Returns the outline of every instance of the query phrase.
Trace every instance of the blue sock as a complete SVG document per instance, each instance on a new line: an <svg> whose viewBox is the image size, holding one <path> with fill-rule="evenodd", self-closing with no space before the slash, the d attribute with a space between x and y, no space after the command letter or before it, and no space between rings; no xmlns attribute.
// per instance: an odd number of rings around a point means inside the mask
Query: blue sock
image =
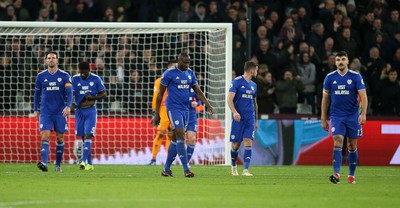
<svg viewBox="0 0 400 208"><path fill-rule="evenodd" d="M40 152L42 160L43 163L48 164L49 147L49 142L45 140L42 140L42 142Z"/></svg>
<svg viewBox="0 0 400 208"><path fill-rule="evenodd" d="M186 149L187 153L187 159L188 163L189 163L192 157L194 151L195 145L188 144L187 147L187 151Z"/></svg>
<svg viewBox="0 0 400 208"><path fill-rule="evenodd" d="M340 147L334 147L333 156L333 165L334 173L336 173L340 174L340 169L342 162L342 148Z"/></svg>
<svg viewBox="0 0 400 208"><path fill-rule="evenodd" d="M91 150L87 158L87 164L93 165L92 164L92 153Z"/></svg>
<svg viewBox="0 0 400 208"><path fill-rule="evenodd" d="M86 161L88 158L90 154L91 150L91 145L92 141L91 138L86 138L84 141L83 148L82 157L82 161L86 163Z"/></svg>
<svg viewBox="0 0 400 208"><path fill-rule="evenodd" d="M230 165L235 166L237 165L236 160L237 162L238 152L233 150L232 148L231 151L231 156L232 164Z"/></svg>
<svg viewBox="0 0 400 208"><path fill-rule="evenodd" d="M356 148L355 150L351 151L350 149L348 152L348 159L349 171L349 175L354 176L355 171L356 169L358 157L358 152Z"/></svg>
<svg viewBox="0 0 400 208"><path fill-rule="evenodd" d="M164 170L170 170L170 168L172 164L175 159L177 152L176 146L176 142L175 141L171 141L170 145L168 149L168 153L166 161L164 168Z"/></svg>
<svg viewBox="0 0 400 208"><path fill-rule="evenodd" d="M184 138L180 138L178 139L177 140L176 147L179 158L184 169L184 171L185 171L189 170L188 165L187 155L185 145L185 140Z"/></svg>
<svg viewBox="0 0 400 208"><path fill-rule="evenodd" d="M64 142L60 143L57 142L56 147L56 166L60 166L61 164L62 159L64 151Z"/></svg>
<svg viewBox="0 0 400 208"><path fill-rule="evenodd" d="M250 164L251 157L252 153L251 146L245 146L244 157L244 169L247 170Z"/></svg>

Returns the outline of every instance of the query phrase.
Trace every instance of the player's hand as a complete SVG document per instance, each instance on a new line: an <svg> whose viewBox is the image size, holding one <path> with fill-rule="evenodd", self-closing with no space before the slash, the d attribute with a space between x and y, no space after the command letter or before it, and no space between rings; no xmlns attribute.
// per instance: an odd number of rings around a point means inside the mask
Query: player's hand
<svg viewBox="0 0 400 208"><path fill-rule="evenodd" d="M366 115L360 115L358 119L359 124L362 125L366 123Z"/></svg>
<svg viewBox="0 0 400 208"><path fill-rule="evenodd" d="M70 107L66 106L63 111L62 113L64 117L66 117L70 115Z"/></svg>
<svg viewBox="0 0 400 208"><path fill-rule="evenodd" d="M89 101L93 101L94 99L92 95L90 94L86 94L85 96L85 100Z"/></svg>
<svg viewBox="0 0 400 208"><path fill-rule="evenodd" d="M35 117L37 121L39 121L40 115L39 111L34 111L34 117Z"/></svg>
<svg viewBox="0 0 400 208"><path fill-rule="evenodd" d="M205 105L205 106L207 110L210 114L213 114L214 111L212 106L210 105Z"/></svg>
<svg viewBox="0 0 400 208"><path fill-rule="evenodd" d="M155 127L157 127L160 123L160 117L157 113L156 115L154 115L151 121L151 124Z"/></svg>
<svg viewBox="0 0 400 208"><path fill-rule="evenodd" d="M236 112L237 113L232 114L234 115L234 120L237 122L239 122L241 118L240 114Z"/></svg>
<svg viewBox="0 0 400 208"><path fill-rule="evenodd" d="M329 125L327 121L328 120L322 119L321 121L321 125L323 130L328 131L329 129Z"/></svg>
<svg viewBox="0 0 400 208"><path fill-rule="evenodd" d="M198 104L196 101L192 101L194 102L191 102L191 106L194 108L196 108Z"/></svg>

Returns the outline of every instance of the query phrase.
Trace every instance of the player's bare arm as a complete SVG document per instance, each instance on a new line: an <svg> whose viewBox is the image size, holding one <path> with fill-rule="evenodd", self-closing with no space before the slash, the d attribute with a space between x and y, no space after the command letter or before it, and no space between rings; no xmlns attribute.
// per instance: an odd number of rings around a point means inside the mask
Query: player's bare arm
<svg viewBox="0 0 400 208"><path fill-rule="evenodd" d="M366 123L366 116L368 103L368 99L366 94L366 90L364 88L363 90L359 90L358 92L361 99L361 103L362 107L361 113L359 119L359 124L362 125Z"/></svg>
<svg viewBox="0 0 400 208"><path fill-rule="evenodd" d="M321 105L321 125L324 130L328 131L329 127L327 120L327 109L329 105L330 100L329 99L329 92L327 90L323 90L322 96L323 94Z"/></svg>
<svg viewBox="0 0 400 208"><path fill-rule="evenodd" d="M237 122L239 122L241 118L240 114L237 111L234 105L233 100L235 96L235 93L233 92L229 92L228 95L227 101L228 105L231 110L232 114L233 112L234 120Z"/></svg>
<svg viewBox="0 0 400 208"><path fill-rule="evenodd" d="M213 108L209 102L206 98L204 94L201 89L200 89L198 85L193 85L193 89L195 92L198 98L203 102L205 107L206 107L207 111L212 114L213 112Z"/></svg>
<svg viewBox="0 0 400 208"><path fill-rule="evenodd" d="M159 90L156 101L156 106L154 118L152 120L152 125L154 126L158 126L160 123L160 108L162 100L164 93L166 90L166 86L165 86L161 84Z"/></svg>

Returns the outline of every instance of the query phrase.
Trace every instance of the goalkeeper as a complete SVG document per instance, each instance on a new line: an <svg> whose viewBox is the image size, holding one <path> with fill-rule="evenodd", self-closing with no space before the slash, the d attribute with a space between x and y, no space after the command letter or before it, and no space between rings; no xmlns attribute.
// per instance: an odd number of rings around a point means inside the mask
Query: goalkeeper
<svg viewBox="0 0 400 208"><path fill-rule="evenodd" d="M157 127L157 132L155 137L153 141L152 152L152 158L149 164L147 165L155 165L156 163L156 158L161 146L162 142L162 140L166 134L165 147L165 149L168 151L172 136L172 131L171 124L168 118L165 102L167 95L167 89L163 96L160 108L160 116L161 118L160 123ZM156 100L160 87L161 77L155 81L152 102L152 111L155 112L156 108ZM175 66L177 62L174 60L172 60L168 62L167 70Z"/></svg>

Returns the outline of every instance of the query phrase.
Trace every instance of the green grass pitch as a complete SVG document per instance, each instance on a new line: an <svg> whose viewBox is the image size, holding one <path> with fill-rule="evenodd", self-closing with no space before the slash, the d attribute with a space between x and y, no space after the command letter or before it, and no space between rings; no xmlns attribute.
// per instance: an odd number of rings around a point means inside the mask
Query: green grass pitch
<svg viewBox="0 0 400 208"><path fill-rule="evenodd" d="M172 167L175 178L166 178L159 176L163 166L100 165L96 165L94 171L80 171L78 165L63 165L63 173L55 173L52 165L47 173L40 172L34 164L0 164L0 207L113 207L208 207L212 208L229 207L321 207L348 207L352 208L361 207L400 207L400 167L358 167L356 176L357 184L347 184L347 177L342 177L342 183L337 185L331 184L328 179L332 168L328 166L254 166L250 168L255 177L246 177L242 176L234 177L230 175L230 167L224 166L192 166L192 171L196 174L194 178L184 178L181 165ZM347 176L347 167L342 167L342 176Z"/></svg>

